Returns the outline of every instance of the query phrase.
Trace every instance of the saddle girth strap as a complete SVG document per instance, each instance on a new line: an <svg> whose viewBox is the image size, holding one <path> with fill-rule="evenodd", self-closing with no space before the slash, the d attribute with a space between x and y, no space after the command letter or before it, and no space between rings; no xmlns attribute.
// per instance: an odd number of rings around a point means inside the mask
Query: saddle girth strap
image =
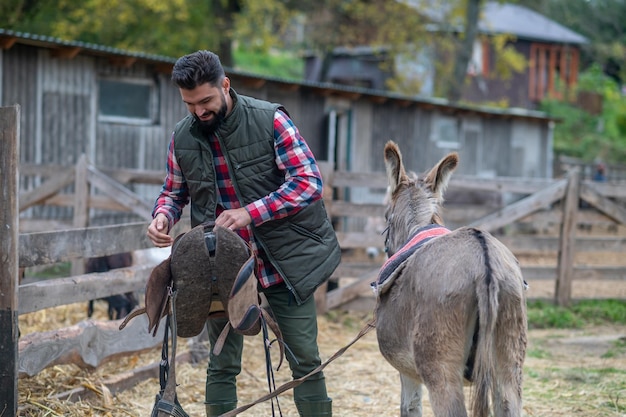
<svg viewBox="0 0 626 417"><path fill-rule="evenodd" d="M176 326L176 292L169 288L169 292L168 296L171 304L171 310L167 317L165 331L162 354L160 378L161 391L157 398L153 411L153 417L190 417L182 408L178 401L176 393L176 379L175 375L177 335ZM168 330L171 329L172 344L171 357L171 361L168 357Z"/></svg>

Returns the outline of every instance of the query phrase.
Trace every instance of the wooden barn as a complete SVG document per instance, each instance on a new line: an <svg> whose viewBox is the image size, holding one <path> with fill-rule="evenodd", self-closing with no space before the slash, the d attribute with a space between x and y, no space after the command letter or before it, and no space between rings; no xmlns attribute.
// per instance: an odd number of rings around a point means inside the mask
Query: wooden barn
<svg viewBox="0 0 626 417"><path fill-rule="evenodd" d="M164 171L166 150L174 124L186 113L178 92L168 78L175 58L126 51L108 47L0 29L0 106L20 105L20 164L73 166L83 154L97 167ZM336 170L367 172L383 171L382 150L385 142L391 138L400 144L410 169L421 170L451 150L459 152L461 159L460 174L487 177L519 177L550 178L552 174L552 130L554 121L544 113L517 109L513 110L453 105L442 99L420 99L363 88L272 78L226 69L237 92L284 104L318 159L331 161ZM151 204L160 186L142 184L133 189ZM366 191L349 196L355 202L379 201L380 195ZM27 191L41 183L41 178L21 176L20 188ZM47 206L45 216L71 217L71 210L64 206L52 211ZM42 215L33 208L20 215L32 217ZM111 220L91 220L95 224Z"/></svg>

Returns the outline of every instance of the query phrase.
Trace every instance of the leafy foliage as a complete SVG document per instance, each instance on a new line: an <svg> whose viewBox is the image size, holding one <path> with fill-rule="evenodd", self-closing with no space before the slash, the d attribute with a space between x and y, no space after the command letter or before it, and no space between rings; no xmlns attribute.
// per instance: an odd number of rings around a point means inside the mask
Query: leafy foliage
<svg viewBox="0 0 626 417"><path fill-rule="evenodd" d="M242 70L258 74L286 79L298 80L303 78L304 68L304 64L302 60L293 54L287 53L278 53L273 51L263 52L257 52L248 50L243 48L239 48L234 53L236 68Z"/></svg>
<svg viewBox="0 0 626 417"><path fill-rule="evenodd" d="M616 83L604 74L598 65L594 65L580 75L578 90L592 92L602 95L602 112L598 115L592 115L568 101L549 99L543 100L539 109L562 121L555 126L554 139L554 149L556 153L575 157L590 161L598 159L613 163L626 163L626 97L622 95Z"/></svg>
<svg viewBox="0 0 626 417"><path fill-rule="evenodd" d="M510 79L514 73L522 73L526 70L528 63L524 55L516 50L512 43L515 39L511 36L507 34L501 34L499 35L491 36L489 39L494 52L495 59L494 60L494 73L490 76L495 77L503 80Z"/></svg>
<svg viewBox="0 0 626 417"><path fill-rule="evenodd" d="M211 30L211 16L207 0L173 0L166 2L155 0L87 0L80 2L69 0L39 1L39 8L30 10L30 19L25 19L15 24L14 29L44 34L70 40L75 40L111 46L133 51L153 53L169 56L178 56L195 50L199 46L208 49L216 46L212 39L215 39Z"/></svg>
<svg viewBox="0 0 626 417"><path fill-rule="evenodd" d="M292 26L297 16L297 10L288 8L288 5L280 1L246 1L243 5L241 12L234 16L234 38L239 44L237 49L241 52L246 51L254 53L268 53L273 49L277 49L282 48L289 43L288 39L294 35L288 32ZM243 66L242 62L237 63Z"/></svg>

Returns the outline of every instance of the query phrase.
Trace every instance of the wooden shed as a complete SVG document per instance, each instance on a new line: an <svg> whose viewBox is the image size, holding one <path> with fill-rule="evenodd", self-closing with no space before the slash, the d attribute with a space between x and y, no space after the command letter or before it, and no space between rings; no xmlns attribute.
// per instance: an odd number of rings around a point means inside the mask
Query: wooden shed
<svg viewBox="0 0 626 417"><path fill-rule="evenodd" d="M166 150L174 125L187 112L169 78L175 58L126 51L103 46L0 29L0 106L21 105L20 162L68 166L75 164L83 153L98 167L164 170ZM410 168L419 172L449 151L458 151L462 161L459 170L462 175L548 178L552 176L552 136L553 120L544 113L517 109L512 110L463 105L453 105L445 100L411 97L370 89L266 77L226 68L233 86L239 93L282 103L287 109L319 160L327 160L338 170L368 172L383 171L382 151L385 141L392 139L399 143ZM151 202L156 195L159 186L140 185L135 190ZM349 197L357 202L379 201L380 196L364 190ZM21 178L20 189L25 190L38 185L40 178ZM57 212L48 215L72 217L60 207ZM37 216L35 209L21 215Z"/></svg>

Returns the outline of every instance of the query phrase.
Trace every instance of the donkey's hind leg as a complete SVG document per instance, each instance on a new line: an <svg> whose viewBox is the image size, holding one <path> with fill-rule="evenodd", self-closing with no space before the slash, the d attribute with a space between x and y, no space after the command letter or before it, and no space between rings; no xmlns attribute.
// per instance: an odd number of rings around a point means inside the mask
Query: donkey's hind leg
<svg viewBox="0 0 626 417"><path fill-rule="evenodd" d="M433 378L428 381L424 381L429 393L429 397L433 413L435 417L467 417L467 413L464 402L463 383L462 377L452 379L447 381L445 372L441 372L436 375L432 374Z"/></svg>
<svg viewBox="0 0 626 417"><path fill-rule="evenodd" d="M499 386L495 394L494 409L494 417L521 417L521 413L522 409L521 400L519 397L512 395L511 389L512 387Z"/></svg>
<svg viewBox="0 0 626 417"><path fill-rule="evenodd" d="M401 417L422 417L422 384L414 379L400 373L401 387Z"/></svg>

